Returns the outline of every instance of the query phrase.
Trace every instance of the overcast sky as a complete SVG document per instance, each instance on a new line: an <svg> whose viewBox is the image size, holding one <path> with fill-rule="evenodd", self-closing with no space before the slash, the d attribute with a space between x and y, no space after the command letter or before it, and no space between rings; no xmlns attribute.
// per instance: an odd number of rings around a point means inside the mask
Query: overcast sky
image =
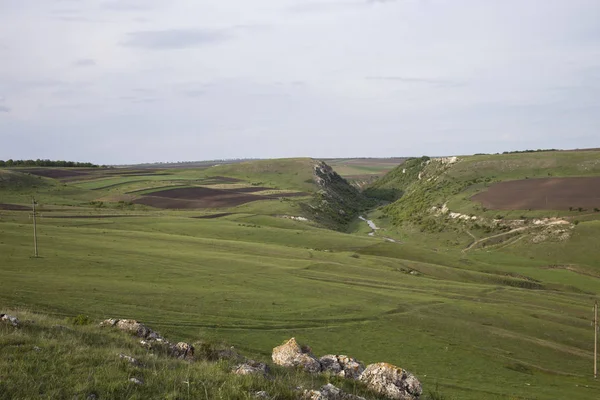
<svg viewBox="0 0 600 400"><path fill-rule="evenodd" d="M0 159L50 158L107 163L123 163L231 158L447 155L535 148L600 147L600 0L241 0L0 0Z"/></svg>

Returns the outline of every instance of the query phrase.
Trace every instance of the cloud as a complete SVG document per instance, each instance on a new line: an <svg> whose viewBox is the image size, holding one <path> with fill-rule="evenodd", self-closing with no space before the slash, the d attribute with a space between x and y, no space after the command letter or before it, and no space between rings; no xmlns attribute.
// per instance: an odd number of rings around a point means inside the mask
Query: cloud
<svg viewBox="0 0 600 400"><path fill-rule="evenodd" d="M146 0L113 0L111 1L106 1L101 4L101 7L104 9L116 11L142 11L149 10L153 8L152 1Z"/></svg>
<svg viewBox="0 0 600 400"><path fill-rule="evenodd" d="M288 7L288 11L295 13L313 13L328 12L337 11L337 10L363 6L368 3L358 0L347 0L345 1L331 1L327 2L325 1L315 2L311 1L298 3Z"/></svg>
<svg viewBox="0 0 600 400"><path fill-rule="evenodd" d="M10 108L6 106L0 105L0 113L8 113L10 112Z"/></svg>
<svg viewBox="0 0 600 400"><path fill-rule="evenodd" d="M149 49L152 50L167 50L197 47L223 42L229 40L233 37L229 31L225 30L203 29L173 29L169 30L145 31L133 32L128 34L128 39L121 44L128 47Z"/></svg>
<svg viewBox="0 0 600 400"><path fill-rule="evenodd" d="M206 90L198 89L196 90L186 90L183 92L185 96L194 98L195 97L200 97L206 94Z"/></svg>
<svg viewBox="0 0 600 400"><path fill-rule="evenodd" d="M394 82L412 84L422 84L435 86L440 87L457 87L466 86L466 83L458 81L443 79L417 78L397 76L371 76L364 79L371 81L379 81Z"/></svg>
<svg viewBox="0 0 600 400"><path fill-rule="evenodd" d="M365 7L379 4L395 2L397 0L336 0L334 1L307 1L297 3L287 8L289 12L296 13L309 13L332 12L350 8Z"/></svg>
<svg viewBox="0 0 600 400"><path fill-rule="evenodd" d="M95 60L91 59L79 59L73 63L74 66L83 67L95 66L96 64Z"/></svg>

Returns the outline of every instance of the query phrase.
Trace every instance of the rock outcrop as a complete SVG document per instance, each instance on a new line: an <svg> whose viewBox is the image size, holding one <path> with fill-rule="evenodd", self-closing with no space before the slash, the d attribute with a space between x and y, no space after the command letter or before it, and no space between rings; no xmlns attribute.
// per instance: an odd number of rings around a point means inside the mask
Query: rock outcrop
<svg viewBox="0 0 600 400"><path fill-rule="evenodd" d="M135 320L130 320L126 319L122 320L116 319L108 319L100 323L100 326L106 327L114 327L138 337L142 338L140 344L150 350L157 348L165 349L168 355L176 358L190 361L194 361L194 354L195 350L193 345L184 342L180 342L176 344L171 343L159 334L143 324Z"/></svg>
<svg viewBox="0 0 600 400"><path fill-rule="evenodd" d="M272 359L275 364L286 367L298 367L303 369L307 372L313 373L317 373L321 371L321 363L310 353L310 349L306 348L301 348L296 341L294 337L289 340L280 346L273 348Z"/></svg>
<svg viewBox="0 0 600 400"><path fill-rule="evenodd" d="M304 400L366 400L362 397L358 396L348 393L347 393L331 384L327 384L318 390L305 390L302 395L301 399Z"/></svg>
<svg viewBox="0 0 600 400"><path fill-rule="evenodd" d="M321 366L321 370L324 372L329 372L335 375L346 378L355 380L358 379L364 370L363 364L359 361L345 355L325 355L319 359Z"/></svg>
<svg viewBox="0 0 600 400"><path fill-rule="evenodd" d="M387 363L377 363L369 365L361 375L359 380L366 384L368 388L379 394L395 400L415 400L419 398L422 393L422 388L420 383L416 377L403 369Z"/></svg>

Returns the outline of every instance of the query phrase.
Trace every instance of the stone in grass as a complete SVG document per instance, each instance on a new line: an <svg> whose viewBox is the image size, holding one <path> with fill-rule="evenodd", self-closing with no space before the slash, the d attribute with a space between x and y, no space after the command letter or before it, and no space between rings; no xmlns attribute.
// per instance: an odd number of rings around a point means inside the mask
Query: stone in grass
<svg viewBox="0 0 600 400"><path fill-rule="evenodd" d="M0 321L11 324L12 325L15 327L21 326L20 325L20 321L14 316L9 315L5 314L0 314Z"/></svg>
<svg viewBox="0 0 600 400"><path fill-rule="evenodd" d="M249 360L241 364L236 365L234 368L233 373L239 375L261 375L266 377L269 372L269 367L264 363L258 362L253 360Z"/></svg>
<svg viewBox="0 0 600 400"><path fill-rule="evenodd" d="M363 364L355 359L344 355L325 355L319 359L321 366L322 372L328 372L341 377L357 380L364 370Z"/></svg>
<svg viewBox="0 0 600 400"><path fill-rule="evenodd" d="M142 385L144 384L143 380L133 377L129 379L129 382L133 383L137 385Z"/></svg>
<svg viewBox="0 0 600 400"><path fill-rule="evenodd" d="M317 359L310 353L310 348L304 347L300 347L294 338L292 338L280 346L274 348L272 354L272 359L275 364L286 367L299 367L310 373L317 373L321 371L321 365Z"/></svg>
<svg viewBox="0 0 600 400"><path fill-rule="evenodd" d="M348 393L347 393L331 384L327 384L319 390L305 390L302 395L301 399L304 400L365 400L365 398Z"/></svg>
<svg viewBox="0 0 600 400"><path fill-rule="evenodd" d="M169 355L176 358L190 361L194 361L194 353L195 349L193 345L184 342L180 342L176 344L169 346Z"/></svg>
<svg viewBox="0 0 600 400"><path fill-rule="evenodd" d="M120 355L119 353L119 358L127 361L131 364L137 367L143 367L143 364L138 360L132 357L121 353Z"/></svg>
<svg viewBox="0 0 600 400"><path fill-rule="evenodd" d="M359 380L366 384L368 388L379 394L395 400L414 400L418 399L422 393L422 387L420 382L415 376L399 367L386 363L377 363L369 365L361 375Z"/></svg>

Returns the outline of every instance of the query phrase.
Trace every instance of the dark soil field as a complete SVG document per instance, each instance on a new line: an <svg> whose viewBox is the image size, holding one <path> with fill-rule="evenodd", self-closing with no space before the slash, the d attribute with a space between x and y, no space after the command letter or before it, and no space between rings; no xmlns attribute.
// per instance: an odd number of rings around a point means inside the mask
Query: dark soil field
<svg viewBox="0 0 600 400"><path fill-rule="evenodd" d="M15 211L30 211L31 207L21 205L11 204L0 203L0 210Z"/></svg>
<svg viewBox="0 0 600 400"><path fill-rule="evenodd" d="M67 178L84 176L89 175L89 170L81 169L72 169L37 168L33 169L24 169L23 172L29 173L33 175L45 177L55 179L62 179Z"/></svg>
<svg viewBox="0 0 600 400"><path fill-rule="evenodd" d="M600 177L573 177L569 178L549 178L520 180L501 182L493 185L486 191L475 195L471 199L479 202L488 209L509 210L562 210L582 208L588 210L600 207Z"/></svg>
<svg viewBox="0 0 600 400"><path fill-rule="evenodd" d="M268 189L268 188L257 187L225 190L200 187L193 188L181 188L171 189L154 192L150 195L143 196L133 201L134 203L146 205L158 208L173 209L189 209L212 208L232 207L254 201L262 200L275 199L282 197L295 197L308 195L305 193L283 193L275 195L258 195L248 194L248 192L253 192Z"/></svg>

